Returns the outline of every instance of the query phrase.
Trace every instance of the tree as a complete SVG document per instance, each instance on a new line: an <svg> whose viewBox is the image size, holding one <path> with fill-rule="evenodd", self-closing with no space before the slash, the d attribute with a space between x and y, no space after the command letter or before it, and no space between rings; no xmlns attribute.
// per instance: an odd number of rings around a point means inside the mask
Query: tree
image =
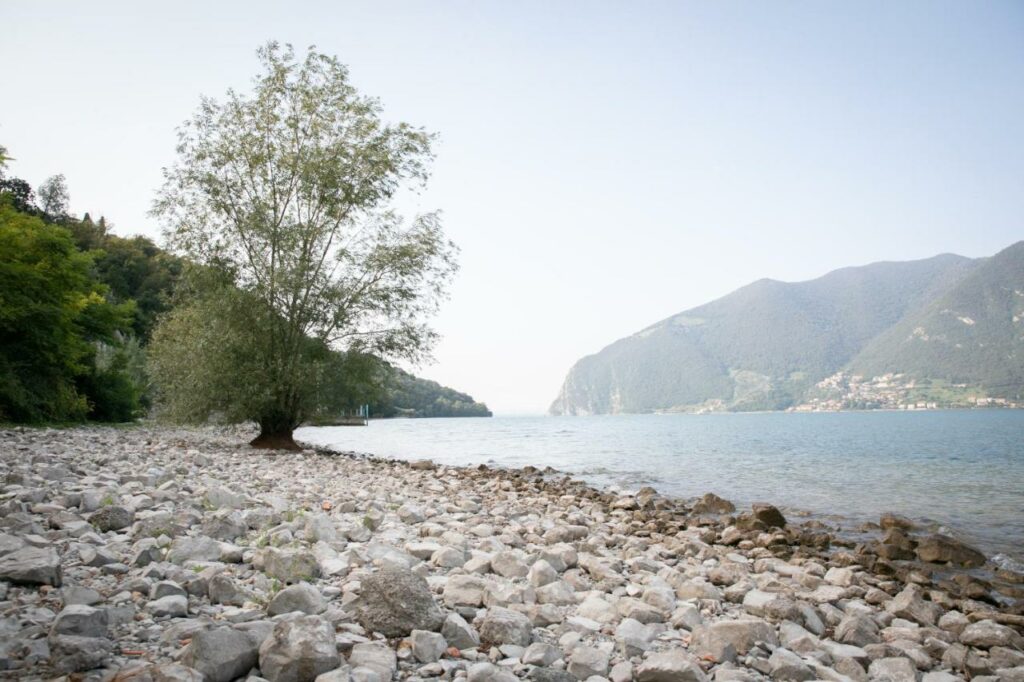
<svg viewBox="0 0 1024 682"><path fill-rule="evenodd" d="M378 100L360 95L349 82L347 69L336 59L311 50L299 61L291 47L270 43L257 51L263 68L250 95L229 90L223 102L203 98L197 113L179 131L178 160L166 173L153 210L164 221L167 245L196 265L185 291L189 297L157 327L150 349L153 376L165 415L184 420L201 420L218 414L234 420L253 419L261 426L253 446L296 448L290 433L301 421L329 408L318 399L331 371L326 352L371 353L382 358L418 360L428 353L437 336L426 322L438 305L455 270L455 247L443 234L437 214L421 215L407 225L386 206L403 183L421 184L427 179L432 135L406 124L385 125Z"/></svg>
<svg viewBox="0 0 1024 682"><path fill-rule="evenodd" d="M38 195L42 212L55 219L67 216L69 209L69 195L64 174L58 174L47 179L38 187Z"/></svg>
<svg viewBox="0 0 1024 682"><path fill-rule="evenodd" d="M90 416L101 418L132 418L132 398L116 395L118 366L97 368L94 361L99 344L116 345L119 333L127 328L134 311L134 303L114 305L105 299L106 288L92 277L93 254L78 252L69 233L61 227L44 223L41 219L13 210L9 198L0 199L0 419L25 422L78 420ZM108 386L101 395L89 392L97 377ZM103 400L114 396L121 406L109 410Z"/></svg>

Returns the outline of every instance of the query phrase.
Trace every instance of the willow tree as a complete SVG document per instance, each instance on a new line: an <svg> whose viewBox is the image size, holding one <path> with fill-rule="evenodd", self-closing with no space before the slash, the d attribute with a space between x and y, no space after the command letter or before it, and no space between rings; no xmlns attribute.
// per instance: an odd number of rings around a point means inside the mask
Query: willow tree
<svg viewBox="0 0 1024 682"><path fill-rule="evenodd" d="M427 180L433 137L420 128L382 122L379 101L361 94L350 84L347 69L334 58L312 50L298 59L291 47L270 43L257 51L263 68L249 94L230 90L222 101L204 98L196 114L180 128L176 163L166 171L153 211L164 222L167 245L190 261L196 274L185 287L190 294L157 328L151 350L153 378L165 415L182 420L202 420L214 414L233 420L256 420L261 430L253 446L295 448L291 433L303 420L325 407L319 399L331 372L343 370L337 353L417 360L428 353L437 336L428 325L455 270L455 247L444 235L436 214L421 215L407 223L387 208L403 184L421 185Z"/></svg>

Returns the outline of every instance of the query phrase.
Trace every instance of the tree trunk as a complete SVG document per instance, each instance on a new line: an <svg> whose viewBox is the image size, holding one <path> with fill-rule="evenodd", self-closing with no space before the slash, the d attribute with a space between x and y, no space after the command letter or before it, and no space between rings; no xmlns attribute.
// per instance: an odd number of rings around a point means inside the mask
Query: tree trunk
<svg viewBox="0 0 1024 682"><path fill-rule="evenodd" d="M278 417L260 418L260 434L250 442L251 447L263 449L275 449L295 451L303 450L293 439L293 431L292 420Z"/></svg>

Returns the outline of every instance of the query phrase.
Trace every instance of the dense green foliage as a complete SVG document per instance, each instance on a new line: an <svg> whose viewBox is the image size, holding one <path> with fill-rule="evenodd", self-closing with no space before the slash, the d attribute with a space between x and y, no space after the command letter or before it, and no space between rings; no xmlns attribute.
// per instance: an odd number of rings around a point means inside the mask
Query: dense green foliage
<svg viewBox="0 0 1024 682"><path fill-rule="evenodd" d="M387 367L382 400L371 406L371 416L383 417L488 417L493 415L485 404L477 402L469 395L444 386L434 381L419 378L399 368Z"/></svg>
<svg viewBox="0 0 1024 682"><path fill-rule="evenodd" d="M813 281L792 284L763 279L713 302L681 313L580 360L571 370L551 411L558 414L641 412L706 408L741 410L784 409L801 400L816 382L847 367L870 375L901 371L922 378L954 379L987 385L992 395L1019 394L1022 384L1021 299L1023 268L1020 243L993 258L977 261L951 255L904 263L881 263L835 271ZM908 340L916 327L933 330L927 343L911 344ZM973 318L974 324L959 322L958 316Z"/></svg>
<svg viewBox="0 0 1024 682"><path fill-rule="evenodd" d="M92 268L95 254L78 250L68 230L13 208L11 197L0 194L0 419L27 422L76 420L86 418L119 421L132 418L138 407L139 391L126 374L128 359L116 351L135 311L133 302L113 303L107 299L107 287L93 276ZM110 362L97 363L97 356L105 351Z"/></svg>

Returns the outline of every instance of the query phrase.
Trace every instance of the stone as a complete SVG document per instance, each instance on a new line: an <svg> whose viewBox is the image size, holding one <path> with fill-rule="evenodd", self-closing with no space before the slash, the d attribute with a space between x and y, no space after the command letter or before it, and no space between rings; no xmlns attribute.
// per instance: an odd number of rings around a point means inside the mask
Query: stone
<svg viewBox="0 0 1024 682"><path fill-rule="evenodd" d="M204 562L218 561L221 556L221 548L220 543L212 538L201 536L190 537L184 536L174 538L166 559L174 563L183 564L189 561Z"/></svg>
<svg viewBox="0 0 1024 682"><path fill-rule="evenodd" d="M432 595L425 579L409 570L384 570L365 577L361 582L361 591L355 608L357 620L369 631L382 633L387 637L401 637L409 635L413 630L438 631L444 622L444 616Z"/></svg>
<svg viewBox="0 0 1024 682"><path fill-rule="evenodd" d="M788 681L802 681L818 679L816 673L797 654L779 646L772 653L769 659L770 676L773 680Z"/></svg>
<svg viewBox="0 0 1024 682"><path fill-rule="evenodd" d="M1018 649L1024 649L1024 638L1013 629L990 620L982 620L966 626L958 637L960 642L967 645L981 648L1002 647L1008 647Z"/></svg>
<svg viewBox="0 0 1024 682"><path fill-rule="evenodd" d="M943 563L961 567L973 568L983 566L987 558L981 552L949 536L941 534L934 534L918 540L916 551L917 555L920 560L933 563Z"/></svg>
<svg viewBox="0 0 1024 682"><path fill-rule="evenodd" d="M412 647L413 656L421 663L429 663L434 662L440 659L447 647L447 643L444 637L439 633L420 630L413 630L410 635L410 639Z"/></svg>
<svg viewBox="0 0 1024 682"><path fill-rule="evenodd" d="M204 519L202 526L203 535L222 541L233 542L238 538L247 535L248 527L240 513L234 510L218 510Z"/></svg>
<svg viewBox="0 0 1024 682"><path fill-rule="evenodd" d="M105 637L94 637L59 634L51 634L47 641L50 653L50 663L58 671L66 673L78 672L90 670L103 666L113 651L113 643Z"/></svg>
<svg viewBox="0 0 1024 682"><path fill-rule="evenodd" d="M712 514L717 515L730 514L736 511L736 507L733 503L710 492L698 499L693 505L692 510L694 514Z"/></svg>
<svg viewBox="0 0 1024 682"><path fill-rule="evenodd" d="M745 654L759 642L764 642L773 646L778 645L778 638L774 627L766 621L759 619L745 619L741 620L724 620L702 625L693 629L690 646L692 650L713 655L720 660L727 660L717 656L731 646L735 653Z"/></svg>
<svg viewBox="0 0 1024 682"><path fill-rule="evenodd" d="M226 575L218 574L210 579L207 589L208 597L213 603L237 606L243 606L249 596L238 586L234 579Z"/></svg>
<svg viewBox="0 0 1024 682"><path fill-rule="evenodd" d="M649 648L654 636L651 628L632 618L626 618L616 627L614 635L618 651L624 656L628 657L639 656Z"/></svg>
<svg viewBox="0 0 1024 682"><path fill-rule="evenodd" d="M58 588L62 583L62 573L60 557L52 547L42 547L24 546L0 557L0 581L5 580L15 584L38 585L50 585Z"/></svg>
<svg viewBox="0 0 1024 682"><path fill-rule="evenodd" d="M514 578L527 576L529 570L525 563L520 560L516 553L508 551L495 553L490 560L492 572L507 578Z"/></svg>
<svg viewBox="0 0 1024 682"><path fill-rule="evenodd" d="M123 507L114 505L110 505L101 508L89 517L89 522L98 530L102 532L121 530L130 526L134 521L134 513Z"/></svg>
<svg viewBox="0 0 1024 682"><path fill-rule="evenodd" d="M636 670L636 678L638 682L708 682L708 677L701 668L687 653L680 649L675 649L654 654L642 662Z"/></svg>
<svg viewBox="0 0 1024 682"><path fill-rule="evenodd" d="M570 656L567 668L568 672L579 680L585 680L593 676L603 677L607 674L609 663L609 655L599 648L586 646L577 646Z"/></svg>
<svg viewBox="0 0 1024 682"><path fill-rule="evenodd" d="M764 503L754 503L752 506L752 514L754 518L770 527L784 528L786 525L786 520L782 513L775 506Z"/></svg>
<svg viewBox="0 0 1024 682"><path fill-rule="evenodd" d="M442 626L441 633L450 646L460 650L476 648L480 643L480 638L475 628L466 622L464 618L457 613L449 613Z"/></svg>
<svg viewBox="0 0 1024 682"><path fill-rule="evenodd" d="M382 682L390 682L397 668L397 660L395 652L386 645L372 642L362 642L354 646L349 657L349 663L353 669L362 668L374 671Z"/></svg>
<svg viewBox="0 0 1024 682"><path fill-rule="evenodd" d="M313 682L318 675L335 669L342 663L336 647L334 629L326 619L315 615L306 615L290 620L284 620L276 624L271 634L259 648L259 667L264 677L271 682Z"/></svg>
<svg viewBox="0 0 1024 682"><path fill-rule="evenodd" d="M488 662L479 662L470 666L467 672L467 682L517 682L519 678L510 671L504 670L493 664ZM566 674L565 677L571 680L572 678Z"/></svg>
<svg viewBox="0 0 1024 682"><path fill-rule="evenodd" d="M268 605L267 610L268 615L273 616L296 611L312 615L323 613L327 608L327 601L316 587L308 583L303 582L288 587L277 593Z"/></svg>
<svg viewBox="0 0 1024 682"><path fill-rule="evenodd" d="M525 647L531 643L532 637L532 625L530 621L524 614L501 607L490 607L480 626L480 635L482 639L495 644L513 644Z"/></svg>
<svg viewBox="0 0 1024 682"><path fill-rule="evenodd" d="M258 662L259 655L257 643L248 634L232 628L223 626L196 632L181 659L184 664L202 673L206 682L230 682L235 679L246 675Z"/></svg>
<svg viewBox="0 0 1024 682"><path fill-rule="evenodd" d="M169 595L146 603L145 609L155 617L183 617L188 615L188 599L180 595Z"/></svg>
<svg viewBox="0 0 1024 682"><path fill-rule="evenodd" d="M267 548L263 556L263 569L267 576L288 584L311 581L321 576L319 563L313 553L305 550Z"/></svg>
<svg viewBox="0 0 1024 682"><path fill-rule="evenodd" d="M555 582L559 576L558 572L553 568L549 562L543 559L539 559L531 566L527 575L529 583L535 587L540 587Z"/></svg>
<svg viewBox="0 0 1024 682"><path fill-rule="evenodd" d="M881 682L916 682L917 678L916 670L910 659L901 657L888 657L873 660L868 669L868 674L871 680L877 680Z"/></svg>
<svg viewBox="0 0 1024 682"><path fill-rule="evenodd" d="M565 581L558 580L539 587L535 590L537 602L541 604L550 604L561 605L576 604L576 599L575 590Z"/></svg>
<svg viewBox="0 0 1024 682"><path fill-rule="evenodd" d="M550 644L542 642L534 642L527 647L520 658L523 664L546 667L563 658L561 650Z"/></svg>
<svg viewBox="0 0 1024 682"><path fill-rule="evenodd" d="M887 603L885 607L887 611L897 617L917 622L923 625L935 625L943 609L937 604L923 600L921 589L913 584L909 584L894 599Z"/></svg>
<svg viewBox="0 0 1024 682"><path fill-rule="evenodd" d="M835 629L834 637L836 641L861 647L881 641L878 624L867 615L853 614L843 618Z"/></svg>
<svg viewBox="0 0 1024 682"><path fill-rule="evenodd" d="M477 575L457 575L448 577L443 593L443 601L450 607L466 606L477 607L483 605L484 594L488 583Z"/></svg>
<svg viewBox="0 0 1024 682"><path fill-rule="evenodd" d="M52 624L50 630L50 635L69 635L83 637L100 638L107 637L109 624L109 618L106 610L94 608L86 605L75 604L66 607L57 615Z"/></svg>

